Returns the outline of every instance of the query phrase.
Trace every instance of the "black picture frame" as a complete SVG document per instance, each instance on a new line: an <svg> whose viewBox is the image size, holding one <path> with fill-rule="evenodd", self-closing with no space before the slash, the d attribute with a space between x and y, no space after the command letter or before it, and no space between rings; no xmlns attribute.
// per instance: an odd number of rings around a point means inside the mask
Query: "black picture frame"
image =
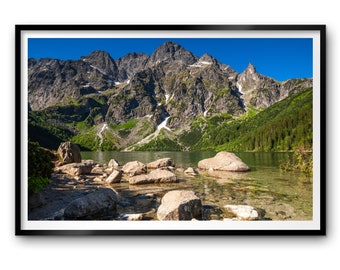
<svg viewBox="0 0 340 270"><path fill-rule="evenodd" d="M39 25L15 25L15 32L15 133L15 139L16 143L15 152L15 235L296 235L312 235L316 236L326 235L326 25L320 25ZM23 194L23 181L27 178L22 169L28 158L22 154L26 143L23 139L23 135L27 127L23 126L25 113L23 99L26 91L24 81L26 74L23 73L26 54L23 53L27 45L24 40L31 34L42 33L48 34L59 33L76 33L96 32L100 33L113 32L126 33L153 32L170 32L182 33L196 32L233 33L251 33L255 35L264 33L273 35L283 33L288 35L298 33L309 35L314 38L313 44L317 51L313 59L314 66L317 62L317 68L314 68L313 78L318 78L313 91L319 91L317 102L312 104L318 111L318 123L313 124L319 129L319 136L318 141L313 141L318 147L319 158L317 179L312 180L319 183L317 194L318 200L317 211L314 211L313 219L317 219L317 224L311 227L299 226L271 228L247 227L243 229L212 229L199 227L191 229L181 228L170 229L168 228L162 229L162 223L158 229L111 229L86 226L80 229L71 226L73 221L69 221L70 226L56 229L52 227L43 225L37 228L26 227L22 212L28 210L24 207Z"/></svg>

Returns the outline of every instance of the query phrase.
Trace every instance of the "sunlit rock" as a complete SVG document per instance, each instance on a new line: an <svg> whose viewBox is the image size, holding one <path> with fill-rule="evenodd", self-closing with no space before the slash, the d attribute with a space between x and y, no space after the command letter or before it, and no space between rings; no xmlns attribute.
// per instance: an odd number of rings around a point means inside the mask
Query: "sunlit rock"
<svg viewBox="0 0 340 270"><path fill-rule="evenodd" d="M223 151L216 154L215 157L206 159L199 161L198 166L200 169L207 170L227 171L238 172L242 172L249 171L250 169L242 160L233 153Z"/></svg>
<svg viewBox="0 0 340 270"><path fill-rule="evenodd" d="M161 168L174 167L175 165L172 159L170 158L164 158L148 163L147 166L148 169L154 169Z"/></svg>
<svg viewBox="0 0 340 270"><path fill-rule="evenodd" d="M146 173L147 170L146 165L141 162L137 161L133 161L126 163L122 168L122 172L127 175L130 176L140 175Z"/></svg>
<svg viewBox="0 0 340 270"><path fill-rule="evenodd" d="M157 218L160 220L184 220L201 219L202 215L202 203L200 198L196 196L193 191L185 190L176 190L168 192L164 195L161 201L161 205L159 207L157 211Z"/></svg>

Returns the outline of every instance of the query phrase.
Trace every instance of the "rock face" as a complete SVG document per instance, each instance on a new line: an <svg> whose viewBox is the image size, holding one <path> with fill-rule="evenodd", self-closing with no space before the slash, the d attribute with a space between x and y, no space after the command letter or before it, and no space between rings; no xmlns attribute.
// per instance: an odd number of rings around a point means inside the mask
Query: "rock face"
<svg viewBox="0 0 340 270"><path fill-rule="evenodd" d="M168 192L164 195L161 201L161 205L159 207L157 211L157 218L160 220L184 220L201 219L202 213L202 204L201 200L197 197L193 191L183 190L177 190Z"/></svg>
<svg viewBox="0 0 340 270"><path fill-rule="evenodd" d="M65 209L64 214L64 218L73 220L78 219L100 219L104 218L108 215L112 215L116 209L116 205L118 201L116 193L112 189L104 188L86 195L71 202Z"/></svg>
<svg viewBox="0 0 340 270"><path fill-rule="evenodd" d="M174 183L178 182L177 176L173 173L167 170L158 169L151 171L147 176L146 174L134 176L129 179L129 183L133 185L147 184L162 183Z"/></svg>
<svg viewBox="0 0 340 270"><path fill-rule="evenodd" d="M258 213L252 206L246 205L225 205L224 207L227 211L231 213L239 220L256 220L259 218L259 214Z"/></svg>
<svg viewBox="0 0 340 270"><path fill-rule="evenodd" d="M77 145L70 142L64 142L62 143L61 143L57 151L58 156L60 160L63 164L73 163L77 163L81 162L81 158L80 149Z"/></svg>
<svg viewBox="0 0 340 270"><path fill-rule="evenodd" d="M105 75L109 76L107 77L113 79L117 77L118 73L118 68L116 63L107 52L99 50L97 50L84 57L82 57L81 60L86 63L89 63L91 67L104 75Z"/></svg>
<svg viewBox="0 0 340 270"><path fill-rule="evenodd" d="M127 175L131 177L131 176L140 175L146 173L147 170L146 165L138 161L133 161L126 163L122 168L122 172Z"/></svg>
<svg viewBox="0 0 340 270"><path fill-rule="evenodd" d="M249 171L250 169L244 162L233 153L223 151L218 153L217 153L215 157L206 159L199 161L198 166L198 168L205 170L229 171L234 172L242 172Z"/></svg>
<svg viewBox="0 0 340 270"><path fill-rule="evenodd" d="M111 59L108 58L108 54L103 52L101 53L97 51L88 56L89 62L86 57L76 61L70 60L62 61L64 60L46 58L37 60L33 59L29 59L28 84L28 100L32 110L40 110L66 101L70 99L78 99L87 94L92 94L114 87L113 75L107 72L114 72L114 63L110 63ZM95 67L95 62L101 65ZM105 59L105 63L101 61Z"/></svg>
<svg viewBox="0 0 340 270"><path fill-rule="evenodd" d="M252 106L258 108L266 108L279 101L285 98L292 92L296 91L299 83L301 87L307 88L312 87L311 80L303 80L299 81L295 79L289 80L281 83L271 78L258 73L253 64L249 63L248 67L237 77L237 84L238 90L242 93L242 97L246 106Z"/></svg>
<svg viewBox="0 0 340 270"><path fill-rule="evenodd" d="M166 168L170 166L170 167L174 167L175 165L172 159L170 158L163 158L149 163L147 164L147 168L149 169Z"/></svg>
<svg viewBox="0 0 340 270"><path fill-rule="evenodd" d="M120 58L116 61L119 71L117 80L118 82L122 82L129 79L130 78L136 73L144 68L149 59L149 56L145 54L141 53L136 53L132 52Z"/></svg>

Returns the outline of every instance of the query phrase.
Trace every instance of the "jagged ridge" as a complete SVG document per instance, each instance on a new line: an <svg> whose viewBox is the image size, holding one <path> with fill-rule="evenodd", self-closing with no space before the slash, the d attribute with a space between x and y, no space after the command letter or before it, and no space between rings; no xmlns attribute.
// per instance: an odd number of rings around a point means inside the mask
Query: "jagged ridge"
<svg viewBox="0 0 340 270"><path fill-rule="evenodd" d="M116 60L105 51L96 51L75 61L68 60L64 61L56 59L28 59L28 101L33 114L37 111L47 112L47 120L51 122L51 118L60 125L70 130L79 137L85 131L84 126L88 129L96 125L108 125L119 126L133 119L148 119L149 129L143 127L147 132L139 131L145 137L151 133L167 118L167 126L170 132L178 134L187 129L197 116L210 117L222 114L237 117L245 113L250 109L264 109L285 98L291 93L295 93L312 86L312 79L294 79L283 82L279 82L269 77L259 74L251 63L240 75L229 66L220 62L208 53L198 58L179 44L169 41L158 47L151 56L144 54L130 53ZM112 143L119 149L142 140L141 136L136 136L135 140L129 138L127 143L122 143L122 138L112 132L114 139ZM138 130L132 129L123 133L137 134ZM97 101L87 105L88 100ZM51 115L51 107L56 112Z"/></svg>

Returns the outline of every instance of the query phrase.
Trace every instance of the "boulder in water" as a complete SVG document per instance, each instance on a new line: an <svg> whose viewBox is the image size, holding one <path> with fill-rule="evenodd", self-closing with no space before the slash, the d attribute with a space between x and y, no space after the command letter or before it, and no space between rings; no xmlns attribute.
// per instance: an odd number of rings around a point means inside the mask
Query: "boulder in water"
<svg viewBox="0 0 340 270"><path fill-rule="evenodd" d="M174 167L175 165L172 159L170 158L164 158L148 163L147 166L148 169L154 169L161 168Z"/></svg>
<svg viewBox="0 0 340 270"><path fill-rule="evenodd" d="M208 170L226 171L237 172L245 172L250 170L250 168L238 157L233 153L223 151L216 154L215 157L210 158L199 161L198 166L199 169Z"/></svg>
<svg viewBox="0 0 340 270"><path fill-rule="evenodd" d="M175 190L169 192L164 195L161 201L161 205L159 207L157 211L157 218L160 220L183 220L202 219L202 204L201 199L197 197L193 191L187 190Z"/></svg>

